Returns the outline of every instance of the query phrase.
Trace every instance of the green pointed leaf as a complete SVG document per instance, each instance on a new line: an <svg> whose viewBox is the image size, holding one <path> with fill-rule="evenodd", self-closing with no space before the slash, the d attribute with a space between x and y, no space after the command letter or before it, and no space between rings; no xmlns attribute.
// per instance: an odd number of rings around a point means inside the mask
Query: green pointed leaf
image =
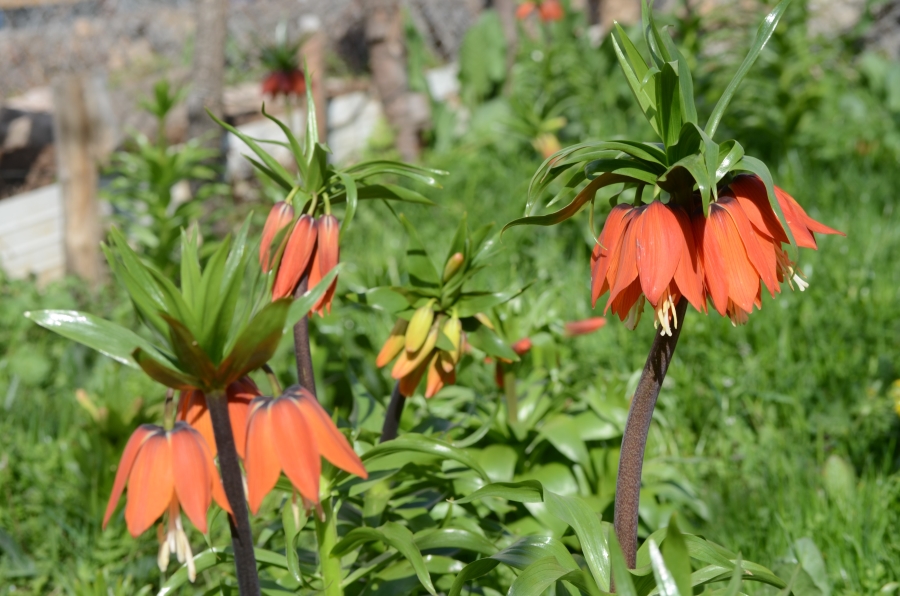
<svg viewBox="0 0 900 596"><path fill-rule="evenodd" d="M414 180L435 188L442 188L435 177L440 176L446 176L449 172L430 168L426 168L401 162L389 160L372 160L357 164L346 169L345 172L357 178L362 179L378 175L395 175Z"/></svg>
<svg viewBox="0 0 900 596"><path fill-rule="evenodd" d="M536 503L543 502L544 498L544 492L543 487L539 481L535 480L526 480L519 482L502 482L489 484L475 491L466 497L455 501L456 504L463 504L490 497L501 498L516 502L529 503Z"/></svg>
<svg viewBox="0 0 900 596"><path fill-rule="evenodd" d="M654 576L655 577L660 596L683 596L679 591L678 587L672 573L668 568L658 547L655 542L651 541L649 547L650 558Z"/></svg>
<svg viewBox="0 0 900 596"><path fill-rule="evenodd" d="M635 588L632 576L629 570L615 532L609 532L610 563L612 576L616 589L616 593L620 596L637 596L637 592Z"/></svg>
<svg viewBox="0 0 900 596"><path fill-rule="evenodd" d="M25 311L24 316L41 326L67 338L73 340L93 349L121 363L134 368L141 368L131 355L138 347L164 360L164 357L155 346L130 330L90 314L77 311L58 310Z"/></svg>
<svg viewBox="0 0 900 596"><path fill-rule="evenodd" d="M561 566L554 557L545 557L533 563L524 569L513 582L508 592L508 596L540 596L550 587L556 584L555 583L570 572Z"/></svg>
<svg viewBox="0 0 900 596"><path fill-rule="evenodd" d="M274 181L289 190L292 188L291 180L292 176L282 165L259 145L256 140L241 132L234 127L217 118L211 111L207 109L209 116L221 126L242 140L259 158L265 166L259 169L265 173ZM263 165L249 156L245 156L258 167Z"/></svg>
<svg viewBox="0 0 900 596"><path fill-rule="evenodd" d="M692 77L687 61L674 42L668 32L666 27L661 35L661 39L665 48L673 60L677 61L678 65L678 76L680 88L681 110L685 121L698 125L698 119L694 96L694 91Z"/></svg>
<svg viewBox="0 0 900 596"><path fill-rule="evenodd" d="M315 287L309 290L302 296L292 301L290 307L285 323L286 327L291 328L301 319L309 314L310 310L325 293L333 281L337 277L344 263L340 263L326 274Z"/></svg>
<svg viewBox="0 0 900 596"><path fill-rule="evenodd" d="M661 72L658 78L658 83L656 88L657 120L659 124L659 135L667 148L676 143L683 124L683 117L681 109L680 86L676 62L667 62L661 68Z"/></svg>
<svg viewBox="0 0 900 596"><path fill-rule="evenodd" d="M204 385L201 380L176 369L169 364L162 361L139 347L133 351L132 356L144 372L154 380L170 388L181 390L185 390L200 387Z"/></svg>
<svg viewBox="0 0 900 596"><path fill-rule="evenodd" d="M540 216L529 216L517 219L507 223L501 231L501 234L511 227L522 225L540 225L545 226L554 225L566 220L574 215L587 203L592 200L600 188L614 184L633 181L633 179L613 173L605 173L591 181L566 207L551 214Z"/></svg>
<svg viewBox="0 0 900 596"><path fill-rule="evenodd" d="M691 596L693 592L691 588L691 577L692 571L690 557L684 536L679 530L675 515L670 520L667 533L662 549L663 559L671 573L680 594Z"/></svg>
<svg viewBox="0 0 900 596"><path fill-rule="evenodd" d="M233 560L233 556L230 548L226 549L220 548L212 548L197 554L193 558L193 564L198 574L202 572ZM189 583L189 574L187 565L185 564L174 573L168 579L161 587L156 596L167 596L174 595L178 589Z"/></svg>
<svg viewBox="0 0 900 596"><path fill-rule="evenodd" d="M339 542L335 546L332 551L333 555L342 556L351 552L363 544L372 541L380 541L394 548L404 556L412 566L423 587L432 595L436 596L437 593L432 582L424 560L419 549L416 545L412 534L407 528L394 522L388 522L378 528L354 528Z"/></svg>
<svg viewBox="0 0 900 596"><path fill-rule="evenodd" d="M293 155L302 179L306 180L306 159L302 148L296 137L290 128L279 119L267 113L265 107L265 103L262 103L261 113L280 128L287 139L289 144L289 148Z"/></svg>
<svg viewBox="0 0 900 596"><path fill-rule="evenodd" d="M736 140L730 140L723 143L719 146L719 164L716 170L716 184L744 157L744 149Z"/></svg>
<svg viewBox="0 0 900 596"><path fill-rule="evenodd" d="M592 161L586 164L585 169L585 175L588 180L591 180L601 173L613 173L635 179L651 185L655 184L658 176L666 170L662 167L657 167L631 159L610 159L606 158Z"/></svg>
<svg viewBox="0 0 900 596"><path fill-rule="evenodd" d="M614 49L621 68L632 91L640 106L642 112L654 130L659 134L659 127L656 117L656 77L647 77L649 69L640 54L623 29L616 23L611 37Z"/></svg>
<svg viewBox="0 0 900 596"><path fill-rule="evenodd" d="M456 577L448 593L448 596L460 596L467 583L488 574L501 563L493 558L477 559L466 566Z"/></svg>
<svg viewBox="0 0 900 596"><path fill-rule="evenodd" d="M287 315L293 301L288 297L268 304L251 320L237 338L235 345L219 366L216 375L214 389L220 389L249 372L260 367L271 359L283 334Z"/></svg>
<svg viewBox="0 0 900 596"><path fill-rule="evenodd" d="M665 63L672 61L673 57L669 54L667 49L663 42L662 37L653 17L653 13L648 5L647 0L641 0L641 8L642 24L645 38L650 49L651 56L656 65L661 69Z"/></svg>
<svg viewBox="0 0 900 596"><path fill-rule="evenodd" d="M782 0L766 17L758 29L756 37L741 65L721 96L715 106L706 125L705 130L709 137L713 137L728 105L733 97L738 87L752 66L767 43L788 6L792 0Z"/></svg>
<svg viewBox="0 0 900 596"><path fill-rule="evenodd" d="M286 499L282 509L282 525L284 529L285 551L285 556L288 569L293 578L297 581L302 581L302 574L300 569L299 560L296 547L296 540L306 523L307 519L305 508L299 506L290 499Z"/></svg>
<svg viewBox="0 0 900 596"><path fill-rule="evenodd" d="M600 588L606 590L610 586L609 547L601 523L600 516L579 496L564 496L545 490L544 499L548 512L569 525L577 535L586 561L595 581Z"/></svg>
<svg viewBox="0 0 900 596"><path fill-rule="evenodd" d="M486 482L490 481L488 475L472 456L467 452L439 439L414 433L407 433L393 440L382 443L374 447L362 455L361 459L366 462L397 453L421 453L455 461L473 470Z"/></svg>
<svg viewBox="0 0 900 596"><path fill-rule="evenodd" d="M179 289L171 280L158 270L151 268L147 269L156 282L157 287L160 288L166 306L164 312L177 319L189 328L193 334L199 327L198 320L195 313L190 309Z"/></svg>
<svg viewBox="0 0 900 596"><path fill-rule="evenodd" d="M742 562L740 554L739 554L735 564L734 570L728 585L722 596L738 596L742 582L743 573L742 568Z"/></svg>
<svg viewBox="0 0 900 596"><path fill-rule="evenodd" d="M355 214L358 204L358 191L356 183L352 176L344 173L338 173L338 176L344 186L347 204L343 220L341 224L340 237L343 238L346 230L349 226Z"/></svg>
<svg viewBox="0 0 900 596"><path fill-rule="evenodd" d="M170 342L179 368L192 376L207 382L211 381L214 377L215 367L194 336L181 322L167 314L162 314L164 319L170 327ZM205 384L200 387L206 388Z"/></svg>
<svg viewBox="0 0 900 596"><path fill-rule="evenodd" d="M471 292L462 294L456 304L458 311L458 315L462 318L473 316L480 312L485 312L496 306L509 301L522 293L527 288L520 288L518 289L492 293L486 292Z"/></svg>
<svg viewBox="0 0 900 596"><path fill-rule="evenodd" d="M432 201L420 193L400 186L386 183L379 184L366 184L358 187L358 200L364 200L379 199L400 201L431 206L435 205ZM338 190L331 199L331 204L338 204L347 200L345 190Z"/></svg>
<svg viewBox="0 0 900 596"><path fill-rule="evenodd" d="M182 228L181 235L181 286L185 301L194 312L200 312L203 300L199 259L197 248L197 235L196 230L189 237L187 232Z"/></svg>
<svg viewBox="0 0 900 596"><path fill-rule="evenodd" d="M292 190L293 186L291 181L282 176L270 168L264 165L259 161L248 155L242 153L242 156L250 162L254 167L271 180L280 186L285 190L289 192Z"/></svg>
<svg viewBox="0 0 900 596"><path fill-rule="evenodd" d="M694 180L700 193L703 204L704 214L708 215L711 193L711 184L706 167L706 161L699 155L695 154L686 157L673 164L667 172L659 178L659 186L665 190L671 191L670 189L674 190L673 186L679 169L686 170Z"/></svg>
<svg viewBox="0 0 900 596"><path fill-rule="evenodd" d="M490 356L503 359L514 362L518 362L520 358L505 341L500 338L496 333L485 326L481 325L473 332L468 333L467 336L470 345L484 352Z"/></svg>
<svg viewBox="0 0 900 596"><path fill-rule="evenodd" d="M436 288L440 286L440 277L415 227L409 221L402 213L399 217L402 224L407 231L408 241L406 252L407 260L407 269L412 285L419 287L427 287Z"/></svg>
<svg viewBox="0 0 900 596"><path fill-rule="evenodd" d="M415 542L419 549L423 551L434 549L461 549L485 555L490 555L496 552L496 547L485 537L468 530L460 528L443 528L439 529L429 529L415 534Z"/></svg>

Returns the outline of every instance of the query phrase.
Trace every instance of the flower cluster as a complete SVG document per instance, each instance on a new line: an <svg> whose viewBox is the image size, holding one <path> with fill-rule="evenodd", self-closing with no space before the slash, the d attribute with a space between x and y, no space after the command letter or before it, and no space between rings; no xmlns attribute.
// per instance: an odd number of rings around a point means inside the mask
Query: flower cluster
<svg viewBox="0 0 900 596"><path fill-rule="evenodd" d="M528 0L518 5L516 12L516 17L520 20L524 20L534 13L537 13L542 22L560 21L564 15L564 10L559 0L544 0L538 3Z"/></svg>
<svg viewBox="0 0 900 596"><path fill-rule="evenodd" d="M187 562L192 582L195 574L190 548L181 520L181 508L201 532L207 532L206 513L212 500L231 514L214 461L217 452L206 395L196 388L182 391L177 410L177 419L171 431L156 425L142 425L131 437L122 456L104 519L106 526L127 483L128 493L125 516L129 531L136 538L165 513L169 514L165 531L160 525L160 552L158 562L163 571L168 564L170 552L176 553L179 562ZM252 513L257 513L264 497L273 489L282 470L307 504L318 504L321 456L340 469L365 478L367 473L359 457L312 394L297 385L290 387L278 398L264 397L249 376L229 384L225 395L237 453L244 462L248 500Z"/></svg>
<svg viewBox="0 0 900 596"><path fill-rule="evenodd" d="M314 287L339 263L339 246L340 224L335 216L328 214L316 218L304 213L294 221L294 208L286 202L278 202L270 211L263 230L259 259L264 272L270 272L279 258L271 299L276 300L293 295L302 278L307 275L309 289ZM335 277L324 294L312 308L321 315L330 310L337 282ZM280 237L280 243L274 245Z"/></svg>
<svg viewBox="0 0 900 596"><path fill-rule="evenodd" d="M807 284L784 248L788 237L768 199L765 183L756 175L738 175L709 207L709 217L704 217L699 200L688 206L665 204L657 200L638 206L619 204L610 212L592 255L592 301L609 292L606 308L616 314L632 329L639 320L646 300L655 311L655 323L667 336L678 322L675 318L675 307L683 296L698 311L707 312L707 298L719 314L729 316L734 324L745 323L754 306L760 309L763 285L773 298L784 281L805 290ZM814 233L843 234L812 219L794 199L780 188L775 187L775 196L798 246L816 249Z"/></svg>
<svg viewBox="0 0 900 596"><path fill-rule="evenodd" d="M425 398L431 398L446 385L456 383L456 367L464 350L465 337L459 317L454 314L435 313L433 299L415 311L408 322L402 318L397 321L376 360L376 366L383 367L397 357L390 376L399 381L399 392L406 397L411 396L427 371ZM441 337L449 342L448 349L442 349L438 344Z"/></svg>

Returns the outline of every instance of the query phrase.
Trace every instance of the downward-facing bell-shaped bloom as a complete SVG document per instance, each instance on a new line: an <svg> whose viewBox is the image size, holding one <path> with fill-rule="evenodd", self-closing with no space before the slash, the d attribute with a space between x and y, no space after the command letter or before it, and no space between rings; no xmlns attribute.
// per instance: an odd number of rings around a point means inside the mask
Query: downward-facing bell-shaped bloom
<svg viewBox="0 0 900 596"><path fill-rule="evenodd" d="M319 481L321 470L321 456L341 469L366 479L367 473L359 457L312 394L298 385L291 386L278 398L258 397L253 401L248 422L244 463L247 475L247 489L250 508L254 514L258 511L263 499L274 487L282 470L305 499L313 503L319 503Z"/></svg>
<svg viewBox="0 0 900 596"><path fill-rule="evenodd" d="M280 95L301 97L306 91L306 83L304 75L302 71L298 69L292 69L290 70L282 70L269 73L262 84L262 91L264 95L269 95L273 97Z"/></svg>
<svg viewBox="0 0 900 596"><path fill-rule="evenodd" d="M225 510L231 513L210 449L201 434L183 422L177 422L171 431L155 425L142 425L131 436L122 455L103 522L105 528L127 483L128 489L125 517L129 532L135 537L143 533L168 510L167 530L160 538L159 566L164 570L167 565L170 552L176 553L179 563L187 561L192 582L195 574L190 546L181 521L180 510L184 510L191 522L204 534L207 530L207 511L213 499Z"/></svg>
<svg viewBox="0 0 900 596"><path fill-rule="evenodd" d="M658 201L643 206L617 205L609 215L592 254L592 302L609 290L607 306L632 328L639 319L645 298L653 306L663 333L670 334L677 302L683 296L699 311L706 312L707 296L720 314L729 316L735 324L745 322L754 305L760 309L763 286L774 297L783 282L796 283L802 291L807 285L782 246L789 240L771 205L763 181L754 175L740 175L719 192L719 198L710 205L708 218L704 216L698 203L689 213L680 206L665 205ZM843 234L812 219L793 198L776 186L775 195L798 246L816 249L814 233Z"/></svg>
<svg viewBox="0 0 900 596"><path fill-rule="evenodd" d="M340 223L332 214L327 214L320 217L318 221L318 236L316 248L309 275L309 289L314 287L339 263L339 247ZM323 317L326 310L330 313L333 298L337 283L336 277L322 296L312 308L317 312Z"/></svg>
<svg viewBox="0 0 900 596"><path fill-rule="evenodd" d="M278 269L273 287L273 301L290 296L293 294L302 276L308 271L316 246L316 242L318 235L318 226L316 220L304 213L296 222L285 247Z"/></svg>
<svg viewBox="0 0 900 596"><path fill-rule="evenodd" d="M238 455L243 459L245 443L247 420L250 404L254 398L262 394L250 377L244 377L228 385L226 392L226 397L235 445ZM211 419L205 394L196 388L182 392L178 405L176 419L187 422L202 435L214 456L217 454L217 447L215 442Z"/></svg>
<svg viewBox="0 0 900 596"><path fill-rule="evenodd" d="M292 223L294 216L294 210L292 206L282 201L275 204L270 211L264 226L261 239L259 259L263 271L267 273L272 268L273 249L276 253L281 247L273 247L273 243L277 235L285 228ZM285 244L287 240L287 234L280 244Z"/></svg>
<svg viewBox="0 0 900 596"><path fill-rule="evenodd" d="M592 333L604 327L607 320L603 317L590 317L590 318L573 321L564 322L564 336L571 337L583 335Z"/></svg>
<svg viewBox="0 0 900 596"><path fill-rule="evenodd" d="M708 219L698 215L693 218L693 226L703 267L705 288L715 308L720 314L729 316L735 324L745 322L753 307L761 308L762 286L773 296L780 291L780 282L797 283L801 291L808 286L782 246L789 241L786 234L769 202L764 183L756 175L743 175L735 178L711 207ZM780 188L775 187L775 195L798 246L815 249L817 245L813 233L843 234L812 219L793 198Z"/></svg>
<svg viewBox="0 0 900 596"><path fill-rule="evenodd" d="M619 316L630 328L634 328L639 320L645 297L657 313L655 323L661 325L663 333L671 334L670 320L674 315L676 302L683 296L698 310L705 310L701 268L687 213L681 208L655 201L639 207L621 204L614 207L607 219L592 255L592 303L596 304L597 299L606 292L610 292L606 308Z"/></svg>

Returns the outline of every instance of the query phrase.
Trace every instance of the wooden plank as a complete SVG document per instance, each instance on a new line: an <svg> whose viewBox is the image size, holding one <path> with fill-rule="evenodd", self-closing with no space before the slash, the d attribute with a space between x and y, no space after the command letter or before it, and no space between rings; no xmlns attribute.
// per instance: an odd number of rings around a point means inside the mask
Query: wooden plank
<svg viewBox="0 0 900 596"><path fill-rule="evenodd" d="M86 1L84 0L0 0L0 9L9 10L47 6L71 5Z"/></svg>
<svg viewBox="0 0 900 596"><path fill-rule="evenodd" d="M95 286L100 283L103 274L100 247L101 230L97 200L97 147L102 125L95 116L96 88L85 75L67 75L59 77L53 84L55 111L55 137L57 146L58 176L63 193L64 202L66 267L69 272L76 274Z"/></svg>
<svg viewBox="0 0 900 596"><path fill-rule="evenodd" d="M19 278L34 274L40 286L63 276L65 269L65 257L63 231L63 204L59 185L51 185L46 187L5 199L0 202L0 264L10 277Z"/></svg>

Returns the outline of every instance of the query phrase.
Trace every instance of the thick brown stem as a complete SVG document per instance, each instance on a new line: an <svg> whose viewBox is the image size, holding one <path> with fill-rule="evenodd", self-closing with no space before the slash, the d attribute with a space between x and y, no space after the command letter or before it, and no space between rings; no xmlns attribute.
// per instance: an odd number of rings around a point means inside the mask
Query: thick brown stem
<svg viewBox="0 0 900 596"><path fill-rule="evenodd" d="M218 455L224 490L233 514L229 517L239 592L241 596L258 596L260 592L259 580L254 553L252 535L245 498L242 478L228 411L226 395L222 392L208 394L207 399Z"/></svg>
<svg viewBox="0 0 900 596"><path fill-rule="evenodd" d="M634 568L636 564L637 542L642 465L650 424L657 399L684 323L687 301L682 297L676 307L675 318L678 326L672 330L672 336L656 335L632 401L623 437L616 487L614 524L617 537L621 545L628 568Z"/></svg>
<svg viewBox="0 0 900 596"><path fill-rule="evenodd" d="M398 435L399 424L401 419L406 400L406 398L400 393L399 382L396 382L392 392L390 401L386 411L382 434L380 440L381 443L395 439Z"/></svg>
<svg viewBox="0 0 900 596"><path fill-rule="evenodd" d="M296 362L299 384L316 396L316 387L310 347L309 330L309 318L308 313L298 321L293 328ZM305 294L308 288L308 276L304 273L294 294L295 298L299 298Z"/></svg>

